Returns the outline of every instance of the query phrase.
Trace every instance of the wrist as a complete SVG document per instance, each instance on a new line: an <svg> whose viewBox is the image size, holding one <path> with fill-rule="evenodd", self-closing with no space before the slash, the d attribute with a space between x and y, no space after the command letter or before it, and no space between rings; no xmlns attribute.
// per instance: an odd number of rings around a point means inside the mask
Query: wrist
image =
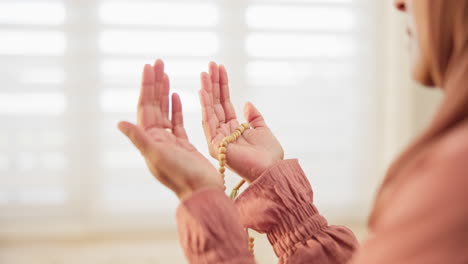
<svg viewBox="0 0 468 264"><path fill-rule="evenodd" d="M193 193L193 191L192 191L188 189L180 192L177 192L176 194L180 201L183 201L188 199Z"/></svg>
<svg viewBox="0 0 468 264"><path fill-rule="evenodd" d="M254 172L253 171L253 176L251 181L249 182L252 182L259 178L262 175L271 168L275 166L278 162L280 162L284 160L283 157L278 157L280 158L273 159L269 162L260 167L260 169Z"/></svg>
<svg viewBox="0 0 468 264"><path fill-rule="evenodd" d="M203 182L198 182L194 184L190 184L178 191L176 194L180 201L184 201L190 197L195 193L208 189L216 189L224 192L224 188L222 182L220 181L201 181ZM216 175L212 177L215 177L219 175Z"/></svg>

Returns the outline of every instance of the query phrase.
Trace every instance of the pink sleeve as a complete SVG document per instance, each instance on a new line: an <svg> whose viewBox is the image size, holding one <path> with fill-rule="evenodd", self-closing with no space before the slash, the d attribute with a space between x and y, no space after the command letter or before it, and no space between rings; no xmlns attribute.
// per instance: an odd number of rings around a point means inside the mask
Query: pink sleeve
<svg viewBox="0 0 468 264"><path fill-rule="evenodd" d="M353 258L352 264L392 264L396 263L415 264L438 264L442 263L459 264L468 263L468 194L467 190L468 182L468 172L466 168L468 152L461 155L455 155L441 161L430 161L423 163L407 175L404 184L399 185L385 205L385 211L380 215L373 228L373 235L366 241L362 245Z"/></svg>
<svg viewBox="0 0 468 264"><path fill-rule="evenodd" d="M230 198L228 198L222 190L212 189L207 189L194 194L186 200L182 202L177 211L177 220L179 235L179 239L187 259L189 263L216 264L251 264L255 263L253 257L248 250L248 238L246 232L241 226L238 212Z"/></svg>
<svg viewBox="0 0 468 264"><path fill-rule="evenodd" d="M341 226L329 226L325 218L319 214L318 210L313 204L313 194L310 184L307 179L297 160L285 160L278 163L267 171L249 186L238 198L235 203L239 210L242 224L247 227L266 234L276 254L279 258L279 263L288 263L292 264L303 263L345 264L349 261L358 244L356 238L350 230Z"/></svg>
<svg viewBox="0 0 468 264"><path fill-rule="evenodd" d="M330 226L313 205L313 196L310 186L296 159L283 161L267 171L236 199L237 210L232 202L221 190L207 190L195 194L180 205L177 215L180 239L186 255L191 263L254 263L253 257L247 252L247 237L241 225L266 233L281 263L297 264L302 263L343 264L391 264L396 263L419 264L446 263L461 264L468 263L468 207L464 205L468 199L466 169L460 166L463 160L454 161L429 167L429 169L417 171L403 187L392 198L373 230L373 235L357 250L357 241L351 232L344 227Z"/></svg>

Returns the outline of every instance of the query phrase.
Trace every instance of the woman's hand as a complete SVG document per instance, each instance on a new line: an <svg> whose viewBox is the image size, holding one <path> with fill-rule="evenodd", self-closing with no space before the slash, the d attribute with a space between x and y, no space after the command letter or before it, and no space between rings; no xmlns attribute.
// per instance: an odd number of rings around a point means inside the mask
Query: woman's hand
<svg viewBox="0 0 468 264"><path fill-rule="evenodd" d="M277 162L283 159L284 153L280 144L266 125L262 116L258 110L249 102L244 106L244 114L247 121L251 125L253 129L246 130L240 138L235 142L228 145L227 152L227 166L232 170L251 183L257 178L267 169ZM203 116L203 126L210 153L212 157L217 158L219 145L223 138L233 133L239 125L234 108L230 100L227 72L223 66L212 62L209 66L209 73L202 73L201 78L202 88L199 92Z"/></svg>
<svg viewBox="0 0 468 264"><path fill-rule="evenodd" d="M183 118L181 101L177 94L172 94L172 116L169 120L169 78L164 72L164 63L159 59L154 66L145 65L143 74L141 91L138 106L138 126L127 122L119 122L119 128L132 142L138 148L145 159L148 167L156 179L176 193L181 200L185 199L197 190L210 187L223 189L222 180L215 168L210 163L189 141L183 125Z"/></svg>

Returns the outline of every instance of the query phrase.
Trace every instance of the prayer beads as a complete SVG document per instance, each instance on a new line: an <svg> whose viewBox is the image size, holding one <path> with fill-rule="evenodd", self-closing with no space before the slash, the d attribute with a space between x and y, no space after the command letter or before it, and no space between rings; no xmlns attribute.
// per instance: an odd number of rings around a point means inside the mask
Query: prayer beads
<svg viewBox="0 0 468 264"><path fill-rule="evenodd" d="M225 166L227 162L227 148L229 144L235 141L240 138L245 131L251 128L250 124L244 123L239 126L232 134L224 138L219 145L218 154L219 167L219 171L224 182L225 176ZM241 180L233 189L230 196L232 200L235 200L240 189L245 182L245 180ZM248 245L249 251L253 256L254 252L254 237L249 237ZM247 233L248 235L248 231L246 228ZM226 189L226 186L223 188Z"/></svg>

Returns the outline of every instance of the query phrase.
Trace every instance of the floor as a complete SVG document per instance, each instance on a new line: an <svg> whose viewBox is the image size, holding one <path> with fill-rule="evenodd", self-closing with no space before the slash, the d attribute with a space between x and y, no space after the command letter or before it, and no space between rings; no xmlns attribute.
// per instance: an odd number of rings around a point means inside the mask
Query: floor
<svg viewBox="0 0 468 264"><path fill-rule="evenodd" d="M163 234L157 233L134 234L123 236L122 235L112 236L102 236L75 238L59 239L49 239L6 241L0 239L0 264L7 264L79 264L85 263L96 264L147 264L170 263L187 263L179 246L175 232L167 232ZM255 251L257 263L277 263L277 259L272 250L265 236L258 234L252 234L256 238ZM353 229L360 238L364 232L360 229Z"/></svg>

